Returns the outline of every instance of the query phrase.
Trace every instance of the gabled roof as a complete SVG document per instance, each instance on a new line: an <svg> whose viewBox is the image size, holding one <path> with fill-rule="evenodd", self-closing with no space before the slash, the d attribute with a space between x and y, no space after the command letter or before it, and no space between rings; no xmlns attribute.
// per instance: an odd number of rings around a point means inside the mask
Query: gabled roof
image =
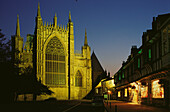
<svg viewBox="0 0 170 112"><path fill-rule="evenodd" d="M99 61L98 58L97 59L95 52L94 54L94 50L91 57L92 63L93 72L102 72L103 74L104 70Z"/></svg>

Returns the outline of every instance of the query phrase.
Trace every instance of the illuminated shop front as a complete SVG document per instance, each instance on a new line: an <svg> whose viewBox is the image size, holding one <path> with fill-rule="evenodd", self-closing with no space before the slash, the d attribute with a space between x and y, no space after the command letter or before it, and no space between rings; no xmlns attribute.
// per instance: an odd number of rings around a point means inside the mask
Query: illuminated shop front
<svg viewBox="0 0 170 112"><path fill-rule="evenodd" d="M132 91L131 87L128 87L129 95L129 101L133 100L132 99Z"/></svg>
<svg viewBox="0 0 170 112"><path fill-rule="evenodd" d="M156 80L152 82L152 98L164 98L164 89L163 84L159 84L160 82L160 80Z"/></svg>
<svg viewBox="0 0 170 112"><path fill-rule="evenodd" d="M170 107L170 43L169 39L170 35L170 13L166 14L158 15L157 17L153 17L152 28L143 32L142 39L142 44L140 47L134 46L131 47L131 52L126 61L123 61L121 68L114 75L116 87L117 91L121 91L121 98L118 97L118 100L121 100L128 101L140 104L145 104L149 105L158 106ZM126 98L126 96L126 88L128 88L128 93Z"/></svg>
<svg viewBox="0 0 170 112"><path fill-rule="evenodd" d="M146 85L142 85L141 88L141 98L147 98L148 96L148 86Z"/></svg>
<svg viewBox="0 0 170 112"><path fill-rule="evenodd" d="M125 88L124 98L125 96L126 98L128 93L127 92L127 88Z"/></svg>
<svg viewBox="0 0 170 112"><path fill-rule="evenodd" d="M169 90L169 86L167 86L169 83L168 78L163 77L163 75L161 74L153 74L153 75L149 77L144 77L142 80L142 78L137 81L133 82L123 86L117 88L117 96L118 100L128 101L133 103L140 104L158 105L167 106L169 103L169 92L166 92Z"/></svg>
<svg viewBox="0 0 170 112"><path fill-rule="evenodd" d="M132 82L134 83L131 83L131 96L130 97L132 102L137 103L138 101L138 95L139 89L138 91L139 88L137 83L136 82Z"/></svg>
<svg viewBox="0 0 170 112"><path fill-rule="evenodd" d="M121 97L121 91L118 91L118 97Z"/></svg>
<svg viewBox="0 0 170 112"><path fill-rule="evenodd" d="M134 82L132 83L131 83L127 85L125 85L125 86L121 88L117 88L118 92L117 90L117 94L118 100L120 100L129 101L134 103L138 103L141 101L140 90L140 86L141 88L140 83L141 82Z"/></svg>

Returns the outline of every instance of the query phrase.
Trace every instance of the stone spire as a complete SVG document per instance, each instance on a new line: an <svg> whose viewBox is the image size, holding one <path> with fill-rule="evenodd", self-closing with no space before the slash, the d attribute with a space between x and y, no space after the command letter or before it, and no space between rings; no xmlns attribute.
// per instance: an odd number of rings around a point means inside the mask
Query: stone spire
<svg viewBox="0 0 170 112"><path fill-rule="evenodd" d="M42 28L40 27L44 24L43 23L41 16L40 9L40 3L38 2L37 17L36 18L36 29Z"/></svg>
<svg viewBox="0 0 170 112"><path fill-rule="evenodd" d="M54 27L57 27L57 17L55 12L54 21L53 19L54 25Z"/></svg>
<svg viewBox="0 0 170 112"><path fill-rule="evenodd" d="M71 12L69 10L69 22L71 22Z"/></svg>
<svg viewBox="0 0 170 112"><path fill-rule="evenodd" d="M17 15L17 21L16 32L16 36L19 36L20 38L20 30L19 19L19 15Z"/></svg>
<svg viewBox="0 0 170 112"><path fill-rule="evenodd" d="M37 17L41 17L40 8L40 3L38 1L38 8L37 13Z"/></svg>
<svg viewBox="0 0 170 112"><path fill-rule="evenodd" d="M87 37L87 33L85 28L85 37L84 46L88 46Z"/></svg>
<svg viewBox="0 0 170 112"><path fill-rule="evenodd" d="M55 12L55 17L57 17L56 14Z"/></svg>

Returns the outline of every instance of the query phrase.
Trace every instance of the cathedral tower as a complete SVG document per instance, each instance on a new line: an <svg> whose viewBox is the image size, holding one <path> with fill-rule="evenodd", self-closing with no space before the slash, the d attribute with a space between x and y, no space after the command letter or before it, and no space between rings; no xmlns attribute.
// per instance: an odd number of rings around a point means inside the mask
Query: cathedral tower
<svg viewBox="0 0 170 112"><path fill-rule="evenodd" d="M54 97L60 100L77 99L81 99L87 95L90 91L92 87L91 58L90 56L91 52L90 48L87 42L87 34L85 30L85 41L81 51L77 52L75 52L74 47L74 26L71 17L71 13L69 12L67 27L64 25L59 25L57 22L57 17L56 13L53 19L53 23L45 22L43 24L43 20L41 16L40 8L40 4L38 2L38 6L37 15L35 19L36 24L35 28L34 35L29 34L28 36L27 34L27 40L24 47L24 49L22 52L22 44L19 48L22 53L23 51L23 57L25 58L29 56L27 55L32 55L29 57L32 57L33 61L32 61L34 72L35 73L38 80L42 80L40 82L49 87L50 90L54 92L51 96L47 95L40 95L36 98L39 100L46 99L50 97ZM20 38L16 41L20 40L23 41L20 36L20 31L18 26L19 22L17 22L17 32L15 38ZM25 60L24 64L20 64L23 66L29 62L26 62ZM33 44L33 52L31 52L32 46L32 42ZM13 44L17 45L17 43Z"/></svg>

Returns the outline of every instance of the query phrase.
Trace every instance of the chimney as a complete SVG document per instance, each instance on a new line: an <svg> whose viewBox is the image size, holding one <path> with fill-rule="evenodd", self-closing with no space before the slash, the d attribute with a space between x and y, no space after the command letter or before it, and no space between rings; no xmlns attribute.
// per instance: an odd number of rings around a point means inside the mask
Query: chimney
<svg viewBox="0 0 170 112"><path fill-rule="evenodd" d="M157 26L155 17L153 17L152 26L152 30L155 31L157 30Z"/></svg>
<svg viewBox="0 0 170 112"><path fill-rule="evenodd" d="M137 46L135 44L133 47L132 45L131 52L132 58L137 52Z"/></svg>

